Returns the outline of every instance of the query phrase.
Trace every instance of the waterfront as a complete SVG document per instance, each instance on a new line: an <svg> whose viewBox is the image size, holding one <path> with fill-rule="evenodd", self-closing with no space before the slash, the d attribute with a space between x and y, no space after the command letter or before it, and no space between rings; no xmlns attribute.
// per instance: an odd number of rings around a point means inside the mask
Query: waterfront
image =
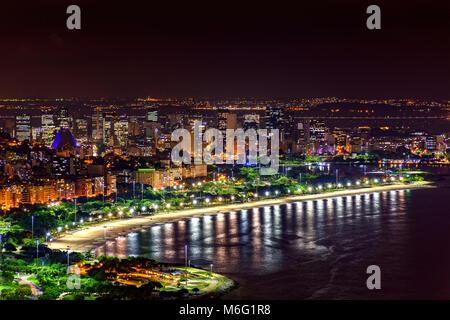
<svg viewBox="0 0 450 320"><path fill-rule="evenodd" d="M212 263L214 270L240 282L240 287L224 298L233 299L363 299L448 298L450 294L450 285L446 282L450 256L444 251L450 241L448 210L441 210L446 206L450 188L444 187L434 189L389 191L316 200L311 200L226 213L201 216L154 226L146 230L131 233L99 247L95 253L120 256L143 255L163 262L184 263L184 245L189 244L188 254L191 264L208 269ZM382 271L382 291L368 291L365 286L367 265L378 264Z"/></svg>

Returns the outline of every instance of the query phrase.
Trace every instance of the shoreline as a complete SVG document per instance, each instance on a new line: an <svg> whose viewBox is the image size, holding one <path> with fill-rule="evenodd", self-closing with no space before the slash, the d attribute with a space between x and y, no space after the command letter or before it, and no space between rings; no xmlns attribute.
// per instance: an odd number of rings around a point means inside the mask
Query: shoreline
<svg viewBox="0 0 450 320"><path fill-rule="evenodd" d="M187 218L209 214L217 214L221 212L239 210L272 205L283 204L291 202L313 200L378 192L412 189L434 188L435 186L424 184L395 184L385 186L360 188L349 190L335 191L310 195L299 195L241 203L230 204L201 208L184 209L171 212L160 213L150 216L136 217L102 222L98 224L85 227L81 229L64 233L58 238L51 242L45 244L51 249L67 250L85 253L90 251L120 236L124 236L129 233L159 224L181 220ZM106 227L106 237L104 237L105 229Z"/></svg>

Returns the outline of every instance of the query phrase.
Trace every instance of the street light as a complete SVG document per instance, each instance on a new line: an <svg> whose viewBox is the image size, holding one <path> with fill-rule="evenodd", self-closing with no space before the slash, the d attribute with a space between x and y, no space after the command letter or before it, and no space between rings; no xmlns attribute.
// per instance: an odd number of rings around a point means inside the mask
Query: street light
<svg viewBox="0 0 450 320"><path fill-rule="evenodd" d="M39 244L39 240L37 240L36 247L36 274L38 274L38 254Z"/></svg>
<svg viewBox="0 0 450 320"><path fill-rule="evenodd" d="M212 273L213 264L210 264L210 272Z"/></svg>
<svg viewBox="0 0 450 320"><path fill-rule="evenodd" d="M32 241L34 238L34 214L32 217Z"/></svg>

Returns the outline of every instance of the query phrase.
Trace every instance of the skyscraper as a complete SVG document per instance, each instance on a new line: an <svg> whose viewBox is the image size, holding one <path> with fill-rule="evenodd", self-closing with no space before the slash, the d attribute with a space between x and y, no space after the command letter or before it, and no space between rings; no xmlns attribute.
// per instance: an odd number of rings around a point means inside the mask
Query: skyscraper
<svg viewBox="0 0 450 320"><path fill-rule="evenodd" d="M55 126L53 114L48 111L47 112L41 115L41 122L42 136L41 134L42 143L48 147L50 147L54 138Z"/></svg>
<svg viewBox="0 0 450 320"><path fill-rule="evenodd" d="M97 142L100 143L104 143L104 138L105 134L104 129L104 124L105 120L102 113L101 114L99 108L97 108L96 113L92 115L92 139Z"/></svg>
<svg viewBox="0 0 450 320"><path fill-rule="evenodd" d="M87 120L82 118L79 118L74 120L74 134L76 141L80 144L87 143L88 139L89 139L88 130L88 124Z"/></svg>
<svg viewBox="0 0 450 320"><path fill-rule="evenodd" d="M128 138L128 126L129 126L127 117L122 115L114 125L114 134L118 144L121 146L126 146Z"/></svg>
<svg viewBox="0 0 450 320"><path fill-rule="evenodd" d="M71 118L67 109L68 108L61 108L57 111L56 116L56 125L58 129L67 128L67 129L71 129Z"/></svg>
<svg viewBox="0 0 450 320"><path fill-rule="evenodd" d="M30 140L31 138L31 119L29 115L24 114L16 116L16 137L19 141Z"/></svg>
<svg viewBox="0 0 450 320"><path fill-rule="evenodd" d="M158 122L158 111L156 106L150 106L152 107L148 107L147 112L147 118L146 116L147 121L154 122Z"/></svg>
<svg viewBox="0 0 450 320"><path fill-rule="evenodd" d="M274 105L269 105L266 109L266 128L269 129L278 129L281 131L283 127L284 115L283 108L280 104L276 104Z"/></svg>

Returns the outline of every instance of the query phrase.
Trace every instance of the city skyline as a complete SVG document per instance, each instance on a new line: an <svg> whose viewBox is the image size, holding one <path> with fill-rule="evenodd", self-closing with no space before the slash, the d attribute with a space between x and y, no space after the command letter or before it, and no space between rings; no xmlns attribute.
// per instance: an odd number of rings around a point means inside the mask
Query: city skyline
<svg viewBox="0 0 450 320"><path fill-rule="evenodd" d="M0 218L0 306L6 300L96 300L95 304L120 300L120 311L141 315L163 310L164 318L252 316L280 318L278 300L292 308L291 314L302 314L301 300L387 300L450 299L448 242L450 226L448 203L450 184L450 1L308 2L219 2L65 1L45 0L26 3L5 2L0 11ZM65 311L51 310L57 317L67 312L67 303L53 303ZM317 315L322 309L337 310L335 302L330 309L311 305ZM144 301L142 314L138 307L134 300ZM354 310L345 303L346 315Z"/></svg>

